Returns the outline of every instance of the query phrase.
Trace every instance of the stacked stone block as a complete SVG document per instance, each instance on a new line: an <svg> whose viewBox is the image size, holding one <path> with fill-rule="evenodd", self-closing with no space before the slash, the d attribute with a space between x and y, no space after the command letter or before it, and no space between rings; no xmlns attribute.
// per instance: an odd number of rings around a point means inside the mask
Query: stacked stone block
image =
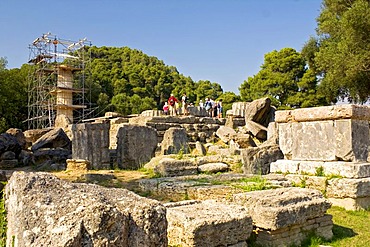
<svg viewBox="0 0 370 247"><path fill-rule="evenodd" d="M322 194L317 190L298 188L283 188L281 189L258 191L242 193L233 195L232 199L233 203L245 206L252 218L254 225L256 236L256 243L262 246L288 246L295 245L299 246L303 240L313 233L326 239L331 239L333 235L332 230L333 223L332 216L325 213L329 209L331 205L329 201L323 198Z"/></svg>
<svg viewBox="0 0 370 247"><path fill-rule="evenodd" d="M230 246L247 246L246 241L249 237L252 231L252 220L245 208L237 205L229 205L213 201L208 201L196 202L173 203L167 204L168 236L168 243L172 246L179 246L188 247L192 246L203 247Z"/></svg>
<svg viewBox="0 0 370 247"><path fill-rule="evenodd" d="M278 131L279 145L284 155L285 160L279 160L271 164L270 172L276 172L304 175L303 180L310 176L323 176L327 177L324 189L328 197L334 205L342 206L349 210L370 208L370 163L367 163L369 153L368 148L370 144L369 128L370 114L370 107L366 106L352 105L338 105L334 106L321 107L283 111L277 111L275 120L277 124Z"/></svg>

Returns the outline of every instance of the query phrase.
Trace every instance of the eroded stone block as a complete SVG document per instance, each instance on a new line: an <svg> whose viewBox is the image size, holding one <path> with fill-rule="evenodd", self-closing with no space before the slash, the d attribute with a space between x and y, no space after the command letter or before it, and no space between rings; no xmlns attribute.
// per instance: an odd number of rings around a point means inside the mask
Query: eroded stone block
<svg viewBox="0 0 370 247"><path fill-rule="evenodd" d="M6 205L8 223L7 228L7 246L28 246L32 247L41 246L131 246L135 247L148 246L167 246L167 230L166 209L159 202L141 197L125 189L105 188L100 186L89 184L70 183L59 179L49 173L34 173L14 172L6 187Z"/></svg>
<svg viewBox="0 0 370 247"><path fill-rule="evenodd" d="M260 228L274 230L297 224L301 224L310 219L323 216L327 210L331 206L330 202L325 199L319 191L311 189L299 188L282 188L280 189L258 191L242 193L233 195L232 201L240 205L244 205L248 210L252 218L255 225Z"/></svg>
<svg viewBox="0 0 370 247"><path fill-rule="evenodd" d="M168 233L168 241L169 245L176 245L185 247L188 246L210 247L217 246L228 246L244 242L248 239L252 231L252 221L245 208L237 205L228 205L212 201L202 201L202 202L185 205L171 206L171 203L167 207Z"/></svg>

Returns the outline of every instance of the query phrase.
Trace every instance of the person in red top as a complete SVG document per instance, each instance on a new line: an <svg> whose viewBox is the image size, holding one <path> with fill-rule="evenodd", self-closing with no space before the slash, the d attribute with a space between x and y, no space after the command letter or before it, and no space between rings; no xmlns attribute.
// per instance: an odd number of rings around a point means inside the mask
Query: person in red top
<svg viewBox="0 0 370 247"><path fill-rule="evenodd" d="M169 111L171 116L175 116L177 115L176 108L176 103L179 101L174 96L172 93L168 100L169 107Z"/></svg>

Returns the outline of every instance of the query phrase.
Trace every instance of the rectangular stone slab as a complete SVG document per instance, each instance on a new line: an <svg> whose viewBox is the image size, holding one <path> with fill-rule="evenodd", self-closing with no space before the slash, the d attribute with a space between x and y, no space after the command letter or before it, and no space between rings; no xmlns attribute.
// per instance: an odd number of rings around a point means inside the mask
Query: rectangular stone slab
<svg viewBox="0 0 370 247"><path fill-rule="evenodd" d="M172 246L181 246L185 247L190 246L204 247L221 246L228 246L244 242L248 239L252 231L252 220L245 208L238 205L229 204L229 205L209 200L192 203L181 205L181 203L167 204L168 236L168 244Z"/></svg>
<svg viewBox="0 0 370 247"><path fill-rule="evenodd" d="M310 219L323 216L330 207L331 206L330 202L325 199L319 191L311 189L300 188L291 188L286 188L249 192L232 195L232 201L247 208L256 227L266 229L275 230L294 225L303 223Z"/></svg>
<svg viewBox="0 0 370 247"><path fill-rule="evenodd" d="M292 110L276 111L275 116L275 121L279 123L296 122L318 121L331 120L345 119L370 120L370 106L347 104L349 105L341 105L327 106L308 108L304 108Z"/></svg>
<svg viewBox="0 0 370 247"><path fill-rule="evenodd" d="M368 157L368 148L370 144L369 131L369 122L365 120L342 119L344 120L329 120L301 122L278 123L279 146L286 159L293 160L326 161L352 161L356 162L361 161L366 161Z"/></svg>
<svg viewBox="0 0 370 247"><path fill-rule="evenodd" d="M277 160L276 162L272 162L270 166L270 173L284 173L301 174L305 174L316 175L317 170L321 167L323 168L323 175L328 176L337 175L346 178L363 178L370 177L370 163L360 163L337 161L333 162L313 161L282 160Z"/></svg>

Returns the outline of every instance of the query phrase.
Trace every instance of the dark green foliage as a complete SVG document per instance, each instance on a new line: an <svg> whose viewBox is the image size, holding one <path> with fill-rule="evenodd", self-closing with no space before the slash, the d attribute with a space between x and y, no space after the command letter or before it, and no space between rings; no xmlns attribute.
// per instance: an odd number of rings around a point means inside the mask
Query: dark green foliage
<svg viewBox="0 0 370 247"><path fill-rule="evenodd" d="M318 26L317 30L316 49L312 38L306 44L304 48L305 53L310 55L310 65L322 79L320 89L325 95L328 101L335 103L339 99L346 99L351 102L358 103L364 103L369 99L370 93L370 1L366 0L324 0L321 12L317 20Z"/></svg>
<svg viewBox="0 0 370 247"><path fill-rule="evenodd" d="M264 64L261 66L261 70L254 76L247 79L239 88L241 95L243 101L252 101L266 96L270 98L273 105L281 109L297 108L323 105L326 103L321 95L317 91L317 81L315 73L309 69L307 69L305 60L300 53L291 48L284 48L279 51L275 50L269 53L265 54Z"/></svg>
<svg viewBox="0 0 370 247"><path fill-rule="evenodd" d="M111 47L91 47L89 51L92 57L92 61L90 71L93 91L92 96L92 102L98 106L101 115L108 111L116 111L123 114L136 114L149 109L161 109L165 101L167 101L172 92L178 99L186 92L189 102L194 103L200 99L206 97L214 97L215 99L222 94L222 89L219 84L206 81L202 81L195 83L190 77L186 77L178 72L175 67L166 65L155 57L151 57L140 51L126 47L119 48Z"/></svg>
<svg viewBox="0 0 370 247"><path fill-rule="evenodd" d="M5 69L6 61L3 57L0 61L0 133L4 132L11 127L18 128L22 128L23 126L22 121L27 118L27 85L26 81L27 75L27 65L23 65L20 69L9 69L11 70Z"/></svg>

